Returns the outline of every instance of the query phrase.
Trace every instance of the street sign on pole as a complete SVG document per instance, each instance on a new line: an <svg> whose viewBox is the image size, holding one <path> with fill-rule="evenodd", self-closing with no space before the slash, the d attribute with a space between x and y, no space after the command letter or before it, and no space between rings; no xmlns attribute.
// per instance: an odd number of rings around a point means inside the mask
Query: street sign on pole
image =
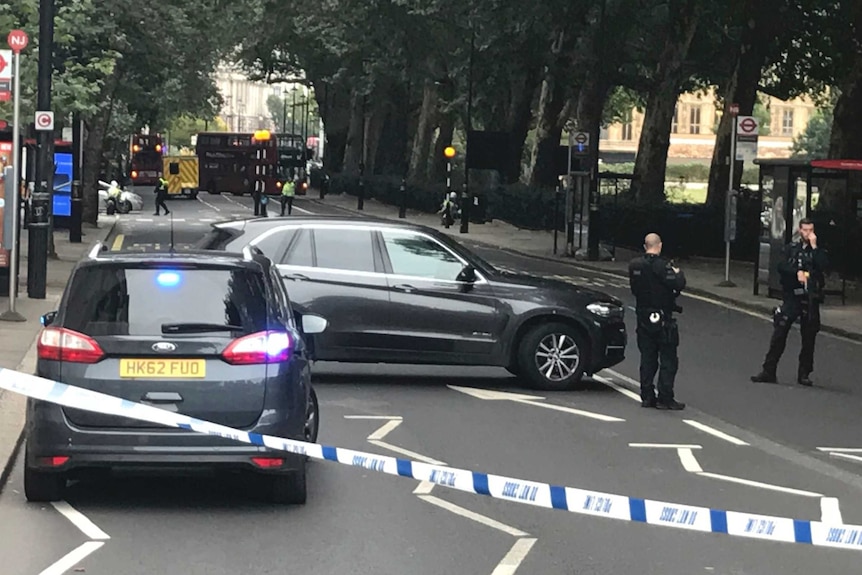
<svg viewBox="0 0 862 575"><path fill-rule="evenodd" d="M734 117L738 116L739 110L739 105L736 103L734 103L730 105L730 112L733 117Z"/></svg>
<svg viewBox="0 0 862 575"><path fill-rule="evenodd" d="M579 155L583 155L588 153L589 149L589 144L590 140L589 133L585 132L576 132L573 136L573 148L575 152Z"/></svg>
<svg viewBox="0 0 862 575"><path fill-rule="evenodd" d="M13 115L12 170L12 179L7 179L6 198L12 213L11 221L12 233L12 240L9 251L9 308L0 315L0 320L4 321L23 322L27 319L16 310L16 300L18 288L19 234L19 197L21 177L20 130L20 83L21 76L20 53L27 45L28 37L22 30L12 30L7 39L14 52L14 65L13 86L14 92Z"/></svg>
<svg viewBox="0 0 862 575"><path fill-rule="evenodd" d="M12 50L0 50L0 80L12 80Z"/></svg>
<svg viewBox="0 0 862 575"><path fill-rule="evenodd" d="M736 150L734 156L737 161L752 161L756 159L758 148L758 138L759 124L756 118L752 116L739 116L736 120Z"/></svg>
<svg viewBox="0 0 862 575"><path fill-rule="evenodd" d="M44 131L52 131L54 128L54 113L50 111L37 111L35 115L35 126L37 130Z"/></svg>

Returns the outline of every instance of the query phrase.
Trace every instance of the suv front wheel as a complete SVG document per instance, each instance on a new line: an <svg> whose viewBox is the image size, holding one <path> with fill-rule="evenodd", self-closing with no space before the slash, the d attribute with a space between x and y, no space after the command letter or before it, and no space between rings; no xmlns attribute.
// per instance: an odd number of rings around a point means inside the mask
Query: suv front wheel
<svg viewBox="0 0 862 575"><path fill-rule="evenodd" d="M521 340L518 351L518 363L520 375L526 378L531 386L537 389L556 391L569 389L580 382L585 368L584 362L587 358L587 346L584 338L578 330L566 324L560 323L549 323L535 327Z"/></svg>

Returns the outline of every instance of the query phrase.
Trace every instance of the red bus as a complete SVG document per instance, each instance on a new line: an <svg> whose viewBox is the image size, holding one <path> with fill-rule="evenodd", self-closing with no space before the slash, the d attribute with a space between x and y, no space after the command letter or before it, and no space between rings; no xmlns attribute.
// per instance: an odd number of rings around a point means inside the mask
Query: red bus
<svg viewBox="0 0 862 575"><path fill-rule="evenodd" d="M155 185L163 171L163 138L159 135L145 135L137 134L130 137L130 175L133 185Z"/></svg>
<svg viewBox="0 0 862 575"><path fill-rule="evenodd" d="M239 196L249 193L255 188L269 195L280 195L282 181L279 177L278 162L278 151L276 138L257 139L254 134L246 133L208 132L197 134L196 151L199 162L199 176L200 188L212 194L230 193Z"/></svg>

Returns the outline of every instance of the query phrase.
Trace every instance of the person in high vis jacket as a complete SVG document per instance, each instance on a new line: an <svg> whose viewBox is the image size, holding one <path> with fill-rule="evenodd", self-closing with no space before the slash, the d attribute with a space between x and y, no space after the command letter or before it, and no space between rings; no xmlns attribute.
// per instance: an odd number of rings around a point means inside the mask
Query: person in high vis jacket
<svg viewBox="0 0 862 575"><path fill-rule="evenodd" d="M154 215L159 216L160 214L160 208L163 208L165 215L171 214L165 202L168 191L168 182L164 177L160 177L155 189L156 197L156 210Z"/></svg>
<svg viewBox="0 0 862 575"><path fill-rule="evenodd" d="M287 207L287 212L289 216L292 212L292 207L296 189L296 185L294 181L289 178L284 184L282 188L281 201L281 216L285 216L285 207Z"/></svg>

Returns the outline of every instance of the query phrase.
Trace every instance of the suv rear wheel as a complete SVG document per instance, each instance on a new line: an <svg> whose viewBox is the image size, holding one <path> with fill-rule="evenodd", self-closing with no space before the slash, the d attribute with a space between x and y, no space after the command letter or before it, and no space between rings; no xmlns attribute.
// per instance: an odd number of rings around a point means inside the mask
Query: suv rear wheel
<svg viewBox="0 0 862 575"><path fill-rule="evenodd" d="M25 495L28 501L35 502L49 502L62 500L64 495L66 484L66 478L64 473L39 471L25 464L24 477L24 481Z"/></svg>
<svg viewBox="0 0 862 575"><path fill-rule="evenodd" d="M563 323L548 323L536 327L529 331L520 343L518 353L518 363L520 374L527 379L531 386L538 389L555 391L569 389L580 381L584 372L587 348L584 338L575 328Z"/></svg>
<svg viewBox="0 0 862 575"><path fill-rule="evenodd" d="M317 441L319 430L319 408L318 399L315 391L312 387L310 394L310 400L307 409L305 431L305 441L309 443L316 443Z"/></svg>
<svg viewBox="0 0 862 575"><path fill-rule="evenodd" d="M282 475L271 476L266 478L269 482L269 499L272 503L294 505L305 505L307 498L306 461L304 457L297 459L297 469Z"/></svg>

